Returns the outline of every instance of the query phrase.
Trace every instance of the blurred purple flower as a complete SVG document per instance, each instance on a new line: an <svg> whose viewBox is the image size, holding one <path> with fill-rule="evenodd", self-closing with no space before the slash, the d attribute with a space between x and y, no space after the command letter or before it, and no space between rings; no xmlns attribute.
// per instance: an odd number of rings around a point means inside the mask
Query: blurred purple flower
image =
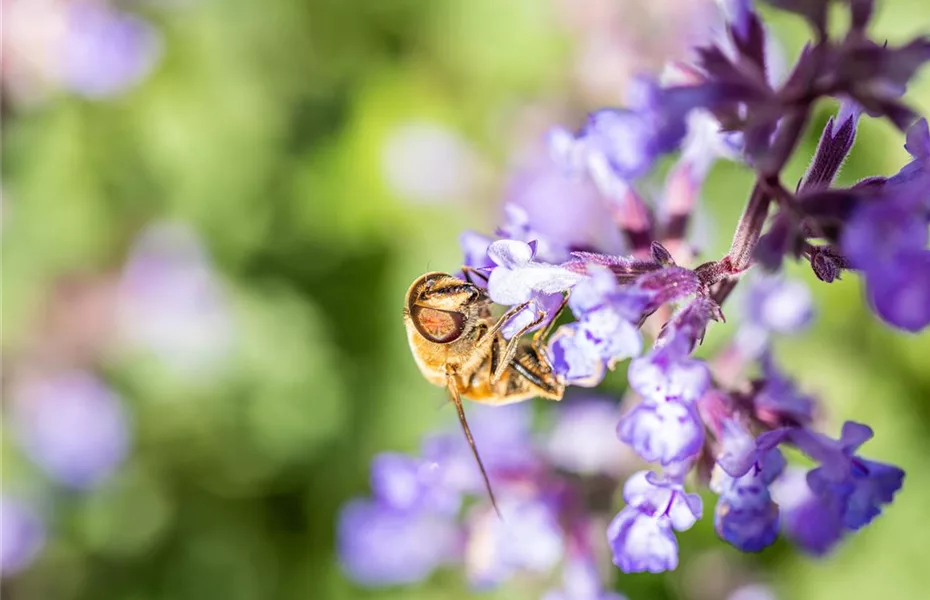
<svg viewBox="0 0 930 600"><path fill-rule="evenodd" d="M628 85L629 107L622 109L604 109L590 113L585 125L576 135L560 128L550 132L550 146L557 161L576 171L586 170L604 194L616 198L622 197L627 185L650 170L658 157L677 148L687 133L686 119L692 109L709 106L716 96L712 86L702 85L661 88L653 82L643 79L635 79Z"/></svg>
<svg viewBox="0 0 930 600"><path fill-rule="evenodd" d="M564 535L554 506L541 499L525 499L514 496L504 496L499 503L501 516L486 508L479 510L480 514L472 518L465 558L465 566L471 586L482 589L496 586L517 571L545 573L552 569L563 557L565 549Z"/></svg>
<svg viewBox="0 0 930 600"><path fill-rule="evenodd" d="M892 501L895 493L902 487L905 473L898 467L862 458L855 454L859 447L872 436L872 430L867 426L853 422L845 422L840 439L834 440L824 435L804 430L798 430L792 433L792 440L802 451L822 464L809 472L807 479L813 493L831 500L831 504L840 510L844 526L850 530L857 530L866 525L881 513L881 508Z"/></svg>
<svg viewBox="0 0 930 600"><path fill-rule="evenodd" d="M219 368L230 352L234 334L227 295L212 270L206 252L193 232L184 226L168 223L159 223L144 231L137 241L124 270L120 284L119 326L125 339L132 345L150 352L177 374L199 378L204 372Z"/></svg>
<svg viewBox="0 0 930 600"><path fill-rule="evenodd" d="M788 538L805 552L818 556L824 555L832 549L844 534L844 530L841 513L835 506L835 499L814 495L807 482L807 471L800 467L788 467L770 488L773 498L780 508L782 527Z"/></svg>
<svg viewBox="0 0 930 600"><path fill-rule="evenodd" d="M756 358L762 355L769 344L772 334L792 335L800 333L810 324L814 315L811 292L804 283L786 278L781 275L757 275L748 279L749 286L743 299L742 306L743 319L737 332L735 341L741 353L748 358Z"/></svg>
<svg viewBox="0 0 930 600"><path fill-rule="evenodd" d="M626 246L611 213L611 201L603 196L588 179L568 172L546 155L533 155L523 167L517 169L507 188L505 209L508 223L501 231L503 237L528 241L539 240L538 257L549 262L562 262L569 259L569 252L575 250L592 250L604 253L621 253Z"/></svg>
<svg viewBox="0 0 930 600"><path fill-rule="evenodd" d="M77 0L68 7L65 36L62 41L60 59L61 79L67 87L84 96L95 99L110 97L121 93L136 85L148 76L161 56L162 44L158 31L141 18L91 0Z"/></svg>
<svg viewBox="0 0 930 600"><path fill-rule="evenodd" d="M77 488L91 488L101 483L119 467L128 452L129 438L127 418L119 398L105 383L88 372L72 371L39 378L24 379L14 386L11 396L12 408L11 420L17 441L25 453L48 474L66 486Z"/></svg>
<svg viewBox="0 0 930 600"><path fill-rule="evenodd" d="M439 567L457 558L461 550L461 534L454 521L445 516L422 510L400 510L376 501L355 499L343 507L338 524L338 553L342 567L353 580L365 586L376 586L408 584L423 580Z"/></svg>
<svg viewBox="0 0 930 600"><path fill-rule="evenodd" d="M620 410L615 401L602 397L576 397L562 403L556 415L556 421L546 440L547 455L554 466L582 475L617 475L623 469L623 460L622 447L617 440L615 424Z"/></svg>
<svg viewBox="0 0 930 600"><path fill-rule="evenodd" d="M29 567L45 545L46 535L45 525L35 510L20 500L5 494L0 497L0 577L4 578L15 575Z"/></svg>
<svg viewBox="0 0 930 600"><path fill-rule="evenodd" d="M562 581L562 588L551 590L543 595L542 600L625 600L625 596L610 590L605 590L597 571L596 565L590 560L578 557L574 557L567 560L563 568Z"/></svg>
<svg viewBox="0 0 930 600"><path fill-rule="evenodd" d="M770 352L764 352L761 358L762 372L765 381L753 397L753 404L756 417L765 423L775 427L786 425L808 425L813 421L815 404L814 399L810 396L802 393L792 379L778 369Z"/></svg>

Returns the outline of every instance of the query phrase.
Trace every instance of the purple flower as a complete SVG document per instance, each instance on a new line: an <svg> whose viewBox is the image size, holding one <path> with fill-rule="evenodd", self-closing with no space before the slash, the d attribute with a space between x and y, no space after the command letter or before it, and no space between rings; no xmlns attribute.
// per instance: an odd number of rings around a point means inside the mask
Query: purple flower
<svg viewBox="0 0 930 600"><path fill-rule="evenodd" d="M148 23L140 18L97 3L83 0L70 4L66 31L61 47L61 77L67 87L84 96L96 99L114 96L132 88L148 76L159 59L162 51L161 39L157 31Z"/></svg>
<svg viewBox="0 0 930 600"><path fill-rule="evenodd" d="M764 352L761 359L764 382L753 397L753 405L756 417L765 423L773 427L779 427L785 425L807 425L813 421L815 404L813 398L800 392L793 380L779 370L775 364L770 352Z"/></svg>
<svg viewBox="0 0 930 600"><path fill-rule="evenodd" d="M715 510L715 529L720 537L738 549L748 552L757 552L772 544L777 539L779 523L779 511L771 496L768 487L784 469L785 461L779 450L775 449L765 453L749 472L737 477L730 476L722 468L717 470L711 488L720 495Z"/></svg>
<svg viewBox="0 0 930 600"><path fill-rule="evenodd" d="M809 472L807 479L813 493L831 500L831 504L841 511L843 525L850 530L857 530L866 525L881 513L881 507L892 502L894 494L902 487L905 473L900 468L862 458L855 454L860 445L872 437L872 430L867 426L853 422L845 422L841 436L837 441L824 435L801 429L792 432L791 439L799 448L821 465Z"/></svg>
<svg viewBox="0 0 930 600"><path fill-rule="evenodd" d="M678 562L678 550L677 541L669 523L666 519L653 517L634 508L626 507L614 517L607 529L608 540L612 551L614 564L626 573L643 572L659 573L677 568Z"/></svg>
<svg viewBox="0 0 930 600"><path fill-rule="evenodd" d="M930 250L914 250L899 254L888 270L876 270L866 274L866 286L868 299L876 314L889 324L910 332L918 333L930 324Z"/></svg>
<svg viewBox="0 0 930 600"><path fill-rule="evenodd" d="M597 571L596 565L589 559L575 557L567 560L563 569L562 588L548 591L541 600L626 600L623 595L613 591L605 590Z"/></svg>
<svg viewBox="0 0 930 600"><path fill-rule="evenodd" d="M905 148L912 157L912 161L903 167L900 172L888 180L887 185L898 186L910 184L921 179L930 169L930 127L926 118L922 118L911 125L907 131Z"/></svg>
<svg viewBox="0 0 930 600"><path fill-rule="evenodd" d="M496 586L517 571L547 573L562 559L565 549L564 536L553 506L541 499L530 499L513 496L504 496L499 504L501 517L486 508L472 521L465 559L466 569L470 583L477 588L486 588Z"/></svg>
<svg viewBox="0 0 930 600"><path fill-rule="evenodd" d="M713 87L704 85L661 88L648 80L634 80L630 86L630 107L625 109L603 109L590 114L585 125L576 136L564 130L554 130L550 135L550 144L557 159L570 168L587 170L604 194L614 197L622 197L628 183L648 172L658 157L677 148L687 133L686 119L691 109L709 106L714 99Z"/></svg>
<svg viewBox="0 0 930 600"><path fill-rule="evenodd" d="M663 465L667 465L694 457L700 452L704 442L704 427L694 405L672 400L655 403L642 401L621 419L617 427L617 434L620 440L629 445L641 457L648 462L658 462Z"/></svg>
<svg viewBox="0 0 930 600"><path fill-rule="evenodd" d="M402 510L406 510L421 507L447 514L456 514L461 503L461 494L453 487L445 486L436 463L401 454L391 453L383 453L374 458L371 469L371 483L373 493L376 499L386 505Z"/></svg>
<svg viewBox="0 0 930 600"><path fill-rule="evenodd" d="M679 477L660 477L651 472L642 471L630 477L624 486L623 495L627 505L609 524L607 534L615 564L627 573L647 571L656 573L677 568L677 541L672 530L686 531L701 517L702 505L699 495L686 493Z"/></svg>
<svg viewBox="0 0 930 600"><path fill-rule="evenodd" d="M144 231L136 242L120 281L119 327L125 340L134 347L150 352L174 372L189 378L202 378L204 373L221 367L232 347L234 331L226 294L211 268L210 261L195 233L184 226L171 223L158 223Z"/></svg>
<svg viewBox="0 0 930 600"><path fill-rule="evenodd" d="M582 475L617 475L623 466L621 448L617 439L615 424L619 413L617 402L601 397L583 397L563 402L556 413L556 421L547 438L546 447L548 458L557 467Z"/></svg>
<svg viewBox="0 0 930 600"><path fill-rule="evenodd" d="M490 258L487 253L489 245L492 243L493 239L471 230L465 230L459 237L459 243L464 256L463 264L478 269L487 269L493 267L494 263Z"/></svg>
<svg viewBox="0 0 930 600"><path fill-rule="evenodd" d="M720 447L717 455L716 462L724 472L732 477L739 477L747 473L756 462L757 458L756 453L757 449L756 440L742 424L732 418L723 421L721 426Z"/></svg>
<svg viewBox="0 0 930 600"><path fill-rule="evenodd" d="M759 276L754 279L747 295L745 305L746 315L749 322L765 331L782 334L795 334L805 329L810 323L813 317L812 296L809 288L800 281L788 279L777 276Z"/></svg>
<svg viewBox="0 0 930 600"><path fill-rule="evenodd" d="M612 203L600 193L590 180L568 172L554 163L550 156L534 154L514 175L508 183L505 208L507 224L499 229L500 237L525 241L539 240L537 256L546 262L562 262L570 258L569 252L575 250L589 250L607 253L620 253L625 249L625 243L612 214Z"/></svg>
<svg viewBox="0 0 930 600"><path fill-rule="evenodd" d="M469 423L484 463L493 480L495 472L508 472L531 471L537 466L538 459L533 450L530 406L526 403L500 406L469 405ZM422 447L422 464L418 473L421 483L428 486L432 502L442 499L442 494L455 493L484 494L484 484L470 448L460 430L429 435L424 441Z"/></svg>
<svg viewBox="0 0 930 600"><path fill-rule="evenodd" d="M26 454L47 473L64 485L76 488L92 488L108 478L122 463L128 451L129 439L127 419L120 400L106 384L88 372L72 371L41 378L25 379L15 386L11 395L12 407L11 421L15 431L16 440Z"/></svg>
<svg viewBox="0 0 930 600"><path fill-rule="evenodd" d="M546 295L565 291L576 284L583 276L559 266L534 261L535 251L534 245L512 240L500 240L491 244L488 249L488 254L497 266L492 270L488 283L488 289L491 299L496 303L510 306L528 302L541 294Z"/></svg>
<svg viewBox="0 0 930 600"><path fill-rule="evenodd" d="M835 499L819 496L812 492L807 482L807 471L799 467L788 467L770 488L773 498L780 507L782 527L788 537L804 551L820 557L830 551L843 536L844 530L841 511L837 509Z"/></svg>
<svg viewBox="0 0 930 600"><path fill-rule="evenodd" d="M17 499L4 494L0 499L0 577L8 577L16 574L28 568L39 554L45 544L46 534L45 524L33 508Z"/></svg>
<svg viewBox="0 0 930 600"><path fill-rule="evenodd" d="M655 404L674 401L686 404L691 404L698 400L707 390L710 384L710 372L704 362L688 357L689 350L683 348L684 341L679 336L678 340L656 349L644 356L631 361L628 376L629 385L647 402Z"/></svg>
<svg viewBox="0 0 930 600"><path fill-rule="evenodd" d="M621 287L612 273L605 268L592 268L589 275L576 284L569 298L569 305L578 319L575 323L562 326L550 340L550 351L555 371L564 376L566 382L576 385L591 387L600 383L606 369L611 368L618 362L640 353L642 343L638 328L634 323L640 319L646 304L646 295L627 287Z"/></svg>
<svg viewBox="0 0 930 600"><path fill-rule="evenodd" d="M340 514L337 529L339 559L344 570L354 581L366 586L376 586L408 584L423 580L439 567L453 560L459 555L461 547L461 534L454 522L445 516L422 510L403 511L376 501L356 499L344 506Z"/></svg>

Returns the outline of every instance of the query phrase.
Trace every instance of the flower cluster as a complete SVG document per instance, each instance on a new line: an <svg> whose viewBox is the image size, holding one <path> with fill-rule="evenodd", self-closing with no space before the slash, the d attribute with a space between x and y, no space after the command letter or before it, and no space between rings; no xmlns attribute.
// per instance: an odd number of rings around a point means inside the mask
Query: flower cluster
<svg viewBox="0 0 930 600"><path fill-rule="evenodd" d="M624 506L608 525L606 538L615 564L625 572L670 570L678 565L677 533L689 529L704 513L700 497L685 490L688 484L706 485L719 496L712 517L719 537L742 551L757 552L772 544L783 530L802 550L821 555L877 517L903 485L903 470L859 456L858 450L873 434L867 425L846 421L838 440L821 433L815 401L779 368L770 341L775 336L800 332L813 318L810 292L777 272L786 258L805 259L819 279L830 284L848 271L861 271L874 314L890 325L913 333L930 326L930 130L900 99L910 78L930 57L930 38L922 37L900 47L872 42L865 33L873 8L869 0L850 2L850 30L838 40L827 34L827 0L770 3L808 19L816 36L780 84L770 72L767 30L748 0L732 1L725 37L696 51L696 63L676 66L680 82L664 86L643 79L632 84L629 106L595 111L577 133L558 128L549 136L554 170L594 182L626 244L628 255L546 236L525 212L511 206L496 239L469 232L461 237L468 267L484 275L490 299L505 306L529 304L504 327L511 334L554 320L565 295L574 320L559 327L547 341L546 351L556 374L568 385L594 387L621 362L629 358L627 406L616 425L616 437L656 470L637 472L622 485ZM686 235L709 164L717 157L740 160L756 177L727 255L695 266ZM862 116L885 117L907 133L906 148L914 159L892 176L875 176L845 189L833 183L852 146ZM503 502L503 520L487 526L491 531L532 523L533 555L500 544L491 532L486 569L536 568L548 563L540 558L557 543L548 537L557 519L536 506L517 509ZM808 172L793 193L781 183L781 171L795 151L816 102L828 96L840 100L839 113L826 124ZM723 305L742 278L749 282L741 326L721 355L706 361L693 356L712 323L725 321ZM451 466L426 458L408 467L419 510L436 502L433 487L423 488L423 472L453 491ZM659 157L680 149L663 194L653 200L641 192L640 177L652 171ZM531 453L523 455L511 436L507 452L520 466L513 473L536 472ZM375 478L376 510L398 510ZM815 465L806 471L787 462L785 449L805 455ZM344 541L363 535L357 521L342 530ZM435 567L450 555L437 549L429 554ZM551 210L572 213L571 198ZM573 239L595 239L578 230ZM465 540L487 539L468 531Z"/></svg>
<svg viewBox="0 0 930 600"><path fill-rule="evenodd" d="M565 589L549 591L550 598L618 598L604 589L596 568L601 551L593 527L600 515L581 509L594 500L605 505L625 468L620 443L612 433L618 407L609 399L587 396L569 400L546 435L535 436L531 428L529 406L521 404L498 408L477 408L471 419L473 433L497 492L500 518L484 500L484 485L469 448L458 430L426 436L418 456L391 453L379 454L373 462L371 476L372 498L351 500L343 509L338 525L339 551L344 570L356 581L366 585L397 585L420 581L442 566L463 565L471 585L479 589L497 585L515 576L546 573L562 563Z"/></svg>

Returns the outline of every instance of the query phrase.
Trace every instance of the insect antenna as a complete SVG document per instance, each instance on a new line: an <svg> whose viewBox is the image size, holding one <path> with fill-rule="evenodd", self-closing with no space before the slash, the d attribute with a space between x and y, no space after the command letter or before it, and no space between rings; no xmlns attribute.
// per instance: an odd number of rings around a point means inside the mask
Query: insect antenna
<svg viewBox="0 0 930 600"><path fill-rule="evenodd" d="M481 459L466 418L462 402L455 380L451 375L447 375L447 386L452 400L455 405L460 423L468 443L471 449L480 471L487 491L493 507L499 518L503 518L500 511L493 492L489 477Z"/></svg>

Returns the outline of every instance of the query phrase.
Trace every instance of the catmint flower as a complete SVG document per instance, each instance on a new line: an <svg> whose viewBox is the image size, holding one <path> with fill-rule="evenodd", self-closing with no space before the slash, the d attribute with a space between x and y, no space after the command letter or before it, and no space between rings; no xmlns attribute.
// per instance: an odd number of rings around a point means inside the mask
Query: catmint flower
<svg viewBox="0 0 930 600"><path fill-rule="evenodd" d="M612 214L616 202L601 194L589 178L577 176L556 164L551 157L537 152L517 168L506 188L504 209L507 222L497 230L501 238L525 241L538 240L537 256L540 260L557 263L569 260L571 251L582 250L616 254L625 250L625 243Z"/></svg>
<svg viewBox="0 0 930 600"><path fill-rule="evenodd" d="M621 197L628 184L650 170L658 157L677 148L687 133L686 119L691 109L710 106L715 96L713 86L701 85L661 88L651 81L640 79L629 84L629 107L622 109L604 109L590 113L585 125L576 135L557 129L550 133L550 145L557 161L575 170L587 170L603 193L612 197Z"/></svg>
<svg viewBox="0 0 930 600"><path fill-rule="evenodd" d="M623 496L628 505L608 525L607 534L615 564L627 573L647 571L656 573L674 569L678 562L678 546L673 530L686 531L702 516L702 502L698 495L685 493L681 477L676 475L662 477L652 472L642 471L631 476L624 485Z"/></svg>
<svg viewBox="0 0 930 600"><path fill-rule="evenodd" d="M46 539L46 528L41 518L34 509L19 499L5 494L0 497L0 577L6 578L23 571L31 565L44 547Z"/></svg>
<svg viewBox="0 0 930 600"><path fill-rule="evenodd" d="M825 555L837 544L844 534L843 519L836 505L836 499L817 495L811 491L807 481L807 469L790 465L770 487L773 498L780 508L782 528L788 538L802 550L816 556Z"/></svg>
<svg viewBox="0 0 930 600"><path fill-rule="evenodd" d="M718 462L719 468L715 473L710 488L720 495L715 510L715 529L720 537L738 549L748 552L757 552L772 544L777 539L779 523L779 511L771 496L768 487L785 468L785 460L778 449L770 449L766 452L757 454L758 458L747 472L739 476L732 476L724 470L723 464Z"/></svg>
<svg viewBox="0 0 930 600"><path fill-rule="evenodd" d="M134 348L149 352L176 374L189 378L201 378L204 372L214 371L222 367L230 352L234 341L234 329L226 292L213 271L207 253L193 231L175 223L158 223L143 231L134 245L120 280L118 322L122 337Z"/></svg>
<svg viewBox="0 0 930 600"><path fill-rule="evenodd" d="M800 392L794 381L778 369L770 352L766 351L761 358L763 378L761 385L754 395L752 400L756 418L772 427L777 427L795 425L809 425L814 417L815 402L813 398Z"/></svg>
<svg viewBox="0 0 930 600"><path fill-rule="evenodd" d="M639 354L643 346L636 322L640 320L647 303L647 294L621 287L614 276L607 268L590 268L590 275L578 282L569 298L569 306L578 319L575 323L564 325L550 338L549 346L555 372L564 376L566 381L575 385L591 387L601 382L606 369L611 368L618 362Z"/></svg>
<svg viewBox="0 0 930 600"><path fill-rule="evenodd" d="M496 303L510 306L527 302L541 295L552 294L568 290L583 277L560 266L533 261L536 250L534 243L526 243L513 240L499 240L489 245L488 254L497 266L492 270L488 283L488 289L491 299Z"/></svg>
<svg viewBox="0 0 930 600"><path fill-rule="evenodd" d="M439 567L455 559L461 551L460 533L454 521L447 516L424 510L401 510L381 502L357 499L343 507L337 527L338 551L342 567L352 579L363 585L370 586L408 584L423 580Z"/></svg>
<svg viewBox="0 0 930 600"><path fill-rule="evenodd" d="M604 397L586 397L570 399L563 402L555 418L555 422L547 437L546 448L547 454L552 464L562 469L582 475L618 475L623 467L622 449L616 435L615 425L619 412L616 402Z"/></svg>
<svg viewBox="0 0 930 600"><path fill-rule="evenodd" d="M158 61L162 52L162 43L158 32L147 22L139 17L123 12L98 2L80 0L69 5L66 21L66 32L61 42L60 65L60 77L64 84L74 92L93 99L111 97L132 88L147 77Z"/></svg>
<svg viewBox="0 0 930 600"><path fill-rule="evenodd" d="M118 396L102 381L90 373L79 371L69 371L46 376L26 378L16 384L11 394L12 412L10 418L16 440L24 452L49 475L64 485L80 489L95 487L109 477L122 463L128 451L129 443L128 420Z"/></svg>
<svg viewBox="0 0 930 600"><path fill-rule="evenodd" d="M625 600L625 596L616 592L604 589L595 564L587 557L574 557L567 560L562 572L562 588L548 591L543 595L542 600Z"/></svg>
<svg viewBox="0 0 930 600"><path fill-rule="evenodd" d="M748 291L743 297L742 307L743 319L736 334L735 343L745 358L755 358L761 356L769 346L772 334L791 335L799 333L808 327L814 316L812 297L810 290L803 282L776 275L763 275L747 278Z"/></svg>
<svg viewBox="0 0 930 600"><path fill-rule="evenodd" d="M488 248L494 239L471 230L465 230L459 237L459 244L464 256L463 264L480 270L492 268L495 264L488 255Z"/></svg>
<svg viewBox="0 0 930 600"><path fill-rule="evenodd" d="M489 588L497 585L518 571L534 573L548 573L562 558L565 551L565 541L554 506L542 499L507 496L499 503L500 516L485 506L472 524L465 554L465 567L470 583L477 588Z"/></svg>
<svg viewBox="0 0 930 600"><path fill-rule="evenodd" d="M895 494L903 485L904 471L897 467L855 456L856 449L873 436L870 427L854 422L846 422L842 429L841 437L836 441L822 434L801 429L792 433L792 440L802 451L822 464L809 472L807 479L812 491L816 494L834 499L837 507L841 510L844 526L851 530L856 530L870 523L881 511L882 506L891 502Z"/></svg>
<svg viewBox="0 0 930 600"><path fill-rule="evenodd" d="M384 504L402 510L407 510L422 507L441 513L453 514L458 510L461 503L461 494L452 486L445 486L440 478L438 465L434 462L396 453L383 453L374 458L371 469L371 484L374 497Z"/></svg>

